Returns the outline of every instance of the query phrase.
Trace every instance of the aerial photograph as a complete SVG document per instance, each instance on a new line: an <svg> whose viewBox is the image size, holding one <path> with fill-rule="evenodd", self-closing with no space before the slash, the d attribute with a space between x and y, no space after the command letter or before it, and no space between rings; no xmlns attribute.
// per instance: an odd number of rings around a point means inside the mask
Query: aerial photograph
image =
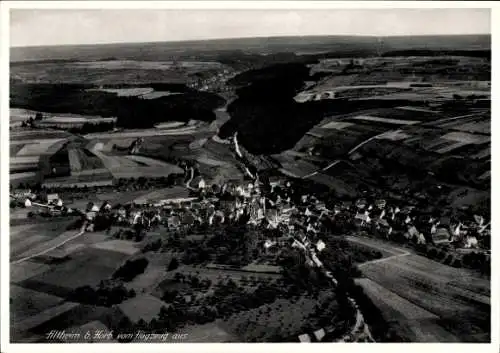
<svg viewBox="0 0 500 353"><path fill-rule="evenodd" d="M391 343L491 343L491 10L486 8L278 9L10 9L9 92L9 231L2 235L9 250L9 333L10 343Z"/></svg>

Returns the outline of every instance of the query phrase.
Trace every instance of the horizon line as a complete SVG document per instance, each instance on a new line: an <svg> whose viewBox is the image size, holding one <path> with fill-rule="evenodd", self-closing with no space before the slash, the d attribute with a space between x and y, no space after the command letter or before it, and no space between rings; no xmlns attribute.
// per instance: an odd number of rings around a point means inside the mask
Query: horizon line
<svg viewBox="0 0 500 353"><path fill-rule="evenodd" d="M262 39L281 38L293 38L316 37L344 37L377 38L413 37L441 36L445 37L458 36L491 36L491 33L473 33L439 34L419 34L413 35L409 34L401 35L386 35L356 34L322 34L300 35L288 35L266 36L223 37L200 39L186 39L176 40L154 41L111 42L95 43L72 43L58 44L14 46L9 46L10 49L25 48L59 47L68 46L91 46L106 45L129 44L143 44L166 43L178 43L199 42L225 40L236 40L260 38Z"/></svg>

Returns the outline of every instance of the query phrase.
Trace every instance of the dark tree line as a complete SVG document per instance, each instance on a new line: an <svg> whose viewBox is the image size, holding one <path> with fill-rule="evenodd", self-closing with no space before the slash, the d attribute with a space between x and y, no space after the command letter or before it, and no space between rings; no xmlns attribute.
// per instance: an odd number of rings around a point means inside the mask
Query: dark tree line
<svg viewBox="0 0 500 353"><path fill-rule="evenodd" d="M93 85L57 84L12 84L10 94L12 107L16 107L53 113L69 113L87 115L96 115L106 117L117 117L116 126L126 128L148 128L157 123L168 121L187 121L191 119L205 121L212 121L216 118L213 110L223 105L226 101L221 97L210 92L187 91L183 94L167 96L149 100L136 97L120 97L113 93L94 90L87 90Z"/></svg>

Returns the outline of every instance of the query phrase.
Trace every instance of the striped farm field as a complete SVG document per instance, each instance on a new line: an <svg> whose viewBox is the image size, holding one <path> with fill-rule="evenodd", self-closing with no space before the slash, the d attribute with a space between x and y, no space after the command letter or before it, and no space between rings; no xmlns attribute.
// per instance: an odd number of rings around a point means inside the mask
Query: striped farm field
<svg viewBox="0 0 500 353"><path fill-rule="evenodd" d="M53 145L59 142L65 140L63 139L48 139L46 140L40 140L37 142L29 144L24 145L22 149L18 151L16 155L18 156L22 156L39 155L48 152L49 148Z"/></svg>
<svg viewBox="0 0 500 353"><path fill-rule="evenodd" d="M134 155L130 155L125 157L127 158L138 163L153 167L168 167L173 169L174 171L176 166L166 162L159 160L143 156ZM182 173L182 169L178 166L177 169L178 173Z"/></svg>
<svg viewBox="0 0 500 353"><path fill-rule="evenodd" d="M110 170L114 178L118 179L121 178L136 178L141 177L152 178L156 178L168 176L170 174L178 172L178 166L166 167L142 167L138 167L128 168L121 167Z"/></svg>
<svg viewBox="0 0 500 353"><path fill-rule="evenodd" d="M468 133L464 132L451 132L441 137L442 139L454 141L458 142L462 142L466 144L479 144L483 143L490 142L490 137L488 136L481 136Z"/></svg>
<svg viewBox="0 0 500 353"><path fill-rule="evenodd" d="M356 120L385 123L399 125L412 125L420 122L421 121L413 120L402 120L398 119L384 118L375 116L361 115L363 116L359 116L351 118L351 119Z"/></svg>
<svg viewBox="0 0 500 353"><path fill-rule="evenodd" d="M114 93L118 95L116 96L122 97L126 97L139 96L152 93L154 90L153 88L143 87L137 87L135 88L125 88L113 89L109 88L105 89L99 89L99 91L101 91L109 93Z"/></svg>
<svg viewBox="0 0 500 353"><path fill-rule="evenodd" d="M40 156L23 156L19 157L15 156L17 157L11 157L9 162L10 162L11 165L24 164L35 164L39 162L40 158Z"/></svg>
<svg viewBox="0 0 500 353"><path fill-rule="evenodd" d="M140 95L139 98L146 99L154 99L162 97L167 96L182 94L183 93L177 92L158 91L153 91L155 92L152 92Z"/></svg>
<svg viewBox="0 0 500 353"><path fill-rule="evenodd" d="M162 129L168 129L177 128L185 125L185 123L184 122L172 121L174 122L170 122L160 123L155 125L155 128Z"/></svg>
<svg viewBox="0 0 500 353"><path fill-rule="evenodd" d="M76 149L69 149L68 152L68 156L70 164L70 167L72 171L78 171L82 170L82 166L80 162L80 158L79 157Z"/></svg>
<svg viewBox="0 0 500 353"><path fill-rule="evenodd" d="M94 133L86 135L85 134L85 138L90 139L116 139L133 138L144 137L165 136L188 135L197 132L198 127L184 127L186 128L170 129L146 129L138 131L117 132L109 133Z"/></svg>
<svg viewBox="0 0 500 353"><path fill-rule="evenodd" d="M185 187L175 186L177 187L159 189L146 194L143 194L134 200L134 202L138 202L141 200L154 200L154 201L166 199L179 198L187 198L189 195L189 191Z"/></svg>
<svg viewBox="0 0 500 353"><path fill-rule="evenodd" d="M21 131L12 131L9 136L12 144L12 141L24 140L30 143L36 143L41 140L67 138L71 135L65 131L53 130L23 130Z"/></svg>
<svg viewBox="0 0 500 353"><path fill-rule="evenodd" d="M28 181L37 180L38 178L38 174L35 172L23 172L21 173L13 173L9 175L10 182L11 181L17 181L21 182L24 181Z"/></svg>
<svg viewBox="0 0 500 353"><path fill-rule="evenodd" d="M138 164L131 160L123 156L112 156L108 155L94 149L93 153L98 157L99 157L105 167L109 170L113 170L119 168L134 168L138 166Z"/></svg>
<svg viewBox="0 0 500 353"><path fill-rule="evenodd" d="M345 128L346 127L353 125L353 123L347 122L333 121L321 126L321 128L326 129L334 129L341 130Z"/></svg>

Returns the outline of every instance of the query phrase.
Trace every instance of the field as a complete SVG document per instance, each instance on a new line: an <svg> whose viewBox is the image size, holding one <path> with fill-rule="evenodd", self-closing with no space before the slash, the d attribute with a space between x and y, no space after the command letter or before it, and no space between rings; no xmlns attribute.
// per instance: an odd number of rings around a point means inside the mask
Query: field
<svg viewBox="0 0 500 353"><path fill-rule="evenodd" d="M146 94L152 93L154 90L153 88L143 87L140 87L136 88L125 88L115 89L107 88L99 89L99 91L107 92L110 93L114 93L118 96L122 97L122 96L126 97L131 96L140 96Z"/></svg>
<svg viewBox="0 0 500 353"><path fill-rule="evenodd" d="M53 295L21 287L14 284L10 286L10 298L12 298L12 302L10 305L11 319L14 324L28 318L36 315L47 309L54 307L60 304L65 299Z"/></svg>
<svg viewBox="0 0 500 353"><path fill-rule="evenodd" d="M113 251L87 248L71 254L70 259L63 263L54 266L50 270L19 283L20 286L62 296L66 296L73 290L78 287L86 285L95 286L102 280L109 278L117 268L129 256Z"/></svg>
<svg viewBox="0 0 500 353"><path fill-rule="evenodd" d="M140 98L145 99L155 99L168 96L182 94L182 93L177 92L159 91L155 91L153 92L147 93L140 96Z"/></svg>
<svg viewBox="0 0 500 353"><path fill-rule="evenodd" d="M155 319L163 306L167 307L168 305L159 299L155 297L148 294L141 294L127 300L118 305L118 308L133 322L138 322L141 318L147 322L150 322L154 317Z"/></svg>
<svg viewBox="0 0 500 353"><path fill-rule="evenodd" d="M362 273L368 280L364 279L360 282L369 295L380 308L388 320L395 321L394 325L401 325L411 331L413 336L409 338L426 342L484 342L489 340L490 294L490 284L489 279L481 277L467 270L453 268L414 254L390 257L361 266ZM377 249L381 247L388 249L386 245L377 240L364 238L363 242ZM394 248L398 251L398 247L390 246Z"/></svg>
<svg viewBox="0 0 500 353"><path fill-rule="evenodd" d="M147 193L143 194L134 200L134 202L139 203L143 201L148 201L157 202L161 200L167 199L178 198L185 198L189 196L189 191L184 187L176 186L176 187L160 189Z"/></svg>
<svg viewBox="0 0 500 353"><path fill-rule="evenodd" d="M420 121L412 120L404 120L388 118L384 118L375 116L362 115L362 116L353 117L352 120L357 120L373 122L379 122L398 125L410 125L420 123Z"/></svg>
<svg viewBox="0 0 500 353"><path fill-rule="evenodd" d="M131 256L139 252L140 250L138 246L132 242L124 240L114 239L116 240L110 240L97 243L90 246L92 248L102 250L112 251L120 253L129 256Z"/></svg>
<svg viewBox="0 0 500 353"><path fill-rule="evenodd" d="M10 247L11 257L16 257L31 249L51 240L56 238L61 234L65 232L68 225L72 223L72 220L53 220L49 222L36 222L15 226L10 226Z"/></svg>
<svg viewBox="0 0 500 353"><path fill-rule="evenodd" d="M66 296L76 287L83 285L97 285L100 280L108 278L114 271L128 256L116 252L87 248L86 245L105 240L102 235L95 233L71 240L61 248L51 251L44 255L19 263L10 263L11 301L11 336L14 341L23 342L31 338L36 339L38 334L44 335L50 329L61 328L61 324L82 324L93 319L102 314L102 309L94 307L90 310L79 304L65 301ZM31 226L18 226L16 231L11 233L11 244L22 237L23 240L36 239L41 228L56 225L50 222L40 222ZM45 236L45 241L32 247L26 255L35 254L58 244L74 235L75 231L63 233L54 237ZM53 256L57 256L60 251L68 253L70 258L61 263L53 264L46 262ZM11 245L11 257L14 250Z"/></svg>
<svg viewBox="0 0 500 353"><path fill-rule="evenodd" d="M240 342L237 336L230 334L227 330L223 329L224 324L219 320L217 320L214 322L202 325L188 325L182 329L182 333L187 334L186 338L181 342L190 343L215 343L236 342Z"/></svg>
<svg viewBox="0 0 500 353"><path fill-rule="evenodd" d="M69 135L65 132L60 131L42 130L23 130L21 131L11 131L10 136L10 154L9 165L10 181L15 185L19 183L31 182L35 182L39 181L39 165L41 157L50 155L64 143Z"/></svg>

